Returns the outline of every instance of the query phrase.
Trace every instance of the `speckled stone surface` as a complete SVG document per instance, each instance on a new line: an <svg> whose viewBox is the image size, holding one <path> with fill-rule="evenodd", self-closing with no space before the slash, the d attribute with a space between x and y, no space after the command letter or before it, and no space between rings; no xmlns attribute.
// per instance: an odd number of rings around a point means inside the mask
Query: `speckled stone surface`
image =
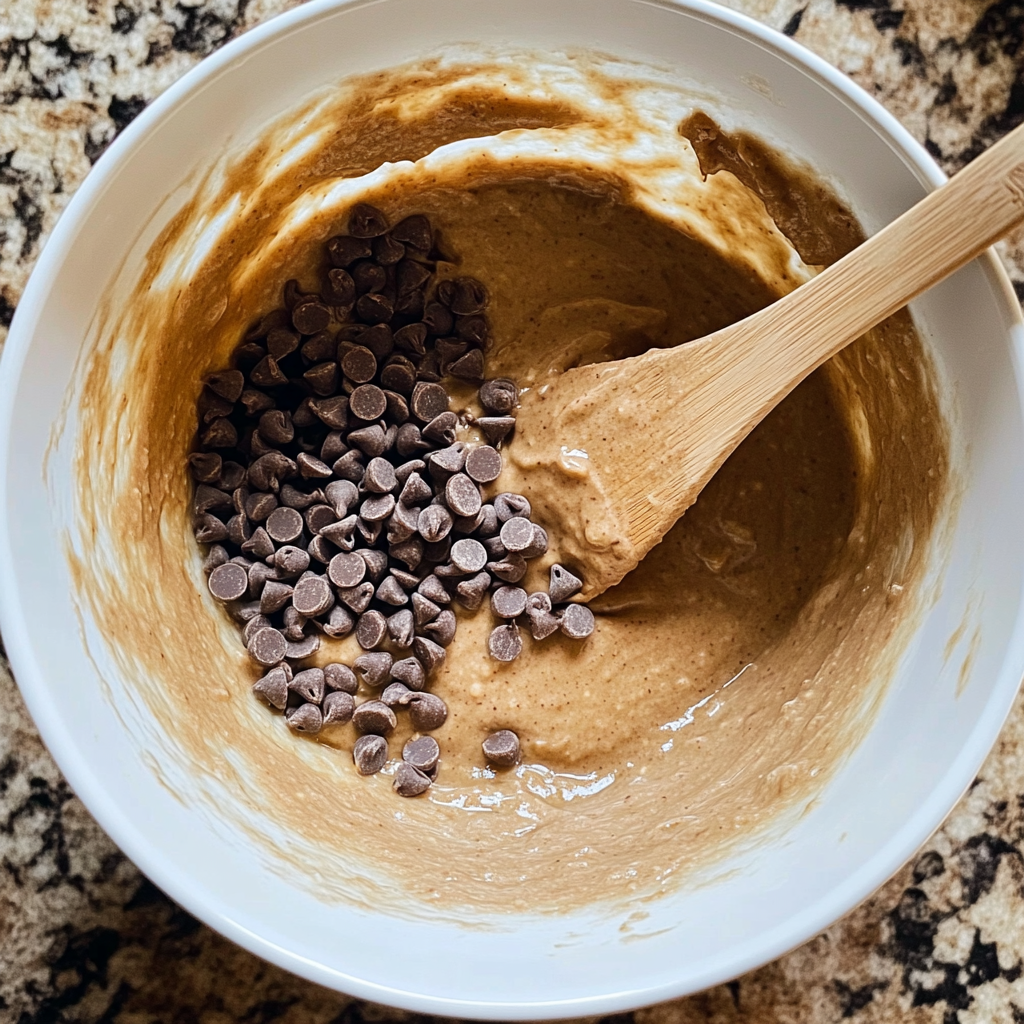
<svg viewBox="0 0 1024 1024"><path fill-rule="evenodd" d="M76 799L42 746L4 662L0 666L0 1023L261 1024L337 1024L412 1019L406 1014L354 1002L301 981L244 953L172 904L122 856ZM620 1024L696 1024L874 1022L1023 1024L1024 1020L1024 704L1020 699L997 745L968 794L922 852L878 893L837 925L773 964L704 994L614 1019ZM105 146L153 97L220 44L291 5L293 0L0 0L0 342L41 246L67 202ZM893 112L950 173L1024 118L1024 0L737 0L730 5L787 32L854 78ZM1023 235L1000 247L1018 291L1024 297Z"/></svg>

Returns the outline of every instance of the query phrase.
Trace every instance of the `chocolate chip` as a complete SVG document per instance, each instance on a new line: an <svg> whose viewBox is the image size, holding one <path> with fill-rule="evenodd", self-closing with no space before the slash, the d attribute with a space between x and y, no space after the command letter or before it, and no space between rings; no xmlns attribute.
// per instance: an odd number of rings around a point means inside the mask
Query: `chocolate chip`
<svg viewBox="0 0 1024 1024"><path fill-rule="evenodd" d="M263 527L259 527L246 538L240 545L242 551L260 559L271 559L275 552L275 544ZM244 538L244 530L238 532L238 536L231 536L237 542L239 536ZM233 524L244 517L236 517L232 520ZM235 529L230 531L234 535Z"/></svg>
<svg viewBox="0 0 1024 1024"><path fill-rule="evenodd" d="M313 506L304 514L304 519L307 530L314 536L320 534L323 529L338 521L338 517L332 508L328 505L320 503Z"/></svg>
<svg viewBox="0 0 1024 1024"><path fill-rule="evenodd" d="M487 593L491 583L491 576L485 572L481 572L469 579L461 581L455 589L461 604L469 610L474 610L480 607L484 597Z"/></svg>
<svg viewBox="0 0 1024 1024"><path fill-rule="evenodd" d="M406 423L399 427L396 442L396 449L401 456L406 458L431 447L429 443L422 440L420 428L412 423Z"/></svg>
<svg viewBox="0 0 1024 1024"><path fill-rule="evenodd" d="M399 501L407 507L418 506L432 499L433 492L429 484L425 482L418 472L412 471L406 478L399 496ZM422 530L422 524L417 520L417 528Z"/></svg>
<svg viewBox="0 0 1024 1024"><path fill-rule="evenodd" d="M354 629L355 620L348 610L337 603L329 612L322 628L328 636L339 638L346 636Z"/></svg>
<svg viewBox="0 0 1024 1024"><path fill-rule="evenodd" d="M532 559L547 553L549 542L547 532L537 524L533 524L533 535L530 545L525 549L521 551L522 556L527 559Z"/></svg>
<svg viewBox="0 0 1024 1024"><path fill-rule="evenodd" d="M454 314L461 316L465 316L477 314L483 311L487 303L487 293L482 283L474 278L466 277L451 282L454 286L447 304Z"/></svg>
<svg viewBox="0 0 1024 1024"><path fill-rule="evenodd" d="M334 604L334 595L327 580L323 576L313 575L302 579L296 584L292 598L292 604L299 613L308 617L315 617L321 615L328 610Z"/></svg>
<svg viewBox="0 0 1024 1024"><path fill-rule="evenodd" d="M257 492L246 497L242 503L245 515L254 522L263 522L279 505L277 496L269 492Z"/></svg>
<svg viewBox="0 0 1024 1024"><path fill-rule="evenodd" d="M323 720L323 726L348 723L352 718L355 708L354 700L351 694L341 691L329 693L324 697L322 706Z"/></svg>
<svg viewBox="0 0 1024 1024"><path fill-rule="evenodd" d="M329 479L332 475L332 468L308 452L300 452L295 459L302 477L309 479Z"/></svg>
<svg viewBox="0 0 1024 1024"><path fill-rule="evenodd" d="M219 600L225 602L237 600L243 596L248 590L249 584L248 575L245 570L240 566L229 562L220 566L213 570L208 579L208 584L211 594Z"/></svg>
<svg viewBox="0 0 1024 1024"><path fill-rule="evenodd" d="M362 613L357 621L355 632L356 638L360 646L365 650L371 650L379 645L383 640L386 633L386 618L381 612L374 610L367 610Z"/></svg>
<svg viewBox="0 0 1024 1024"><path fill-rule="evenodd" d="M451 556L452 562L458 570L464 573L477 573L483 568L487 561L487 554L482 544L477 540L470 538L465 538L454 543L451 550Z"/></svg>
<svg viewBox="0 0 1024 1024"><path fill-rule="evenodd" d="M315 704L308 703L286 712L286 720L289 727L294 731L309 734L316 734L320 732L323 723L322 712Z"/></svg>
<svg viewBox="0 0 1024 1024"><path fill-rule="evenodd" d="M374 651L368 654L360 654L352 665L360 679L367 685L376 689L387 684L391 679L391 655L384 651Z"/></svg>
<svg viewBox="0 0 1024 1024"><path fill-rule="evenodd" d="M534 534L533 524L530 520L516 516L503 523L500 532L500 539L509 552L521 552L530 547L533 542Z"/></svg>
<svg viewBox="0 0 1024 1024"><path fill-rule="evenodd" d="M244 375L238 370L228 369L211 373L205 380L205 385L216 394L231 403L238 402L244 387Z"/></svg>
<svg viewBox="0 0 1024 1024"><path fill-rule="evenodd" d="M527 605L527 595L524 589L514 586L501 586L491 594L491 605L493 613L501 618L514 619L525 612Z"/></svg>
<svg viewBox="0 0 1024 1024"><path fill-rule="evenodd" d="M397 506L393 494L385 494L368 498L360 505L359 514L364 521L370 523L379 523L391 516Z"/></svg>
<svg viewBox="0 0 1024 1024"><path fill-rule="evenodd" d="M409 763L403 762L396 767L392 785L395 792L400 796L410 798L418 796L425 792L431 785L431 781L427 775Z"/></svg>
<svg viewBox="0 0 1024 1024"><path fill-rule="evenodd" d="M303 640L305 636L305 631L308 620L297 612L292 606L286 605L281 616L283 625L282 632L287 641L294 643Z"/></svg>
<svg viewBox="0 0 1024 1024"><path fill-rule="evenodd" d="M274 556L274 563L283 579L292 578L299 575L308 569L310 557L307 551L292 545L285 545L277 550Z"/></svg>
<svg viewBox="0 0 1024 1024"><path fill-rule="evenodd" d="M423 579L418 585L417 590L422 596L435 603L441 605L446 605L451 601L451 597L447 590L438 578L434 574L430 574Z"/></svg>
<svg viewBox="0 0 1024 1024"><path fill-rule="evenodd" d="M404 706L404 698L409 694L410 690L404 683L398 682L392 682L385 687L380 696L380 701L390 708Z"/></svg>
<svg viewBox="0 0 1024 1024"><path fill-rule="evenodd" d="M442 413L448 411L449 399L447 391L438 383L420 382L414 387L411 398L410 407L413 414L424 423L429 423Z"/></svg>
<svg viewBox="0 0 1024 1024"><path fill-rule="evenodd" d="M511 492L505 492L496 496L493 501L494 508L499 522L504 523L515 517L529 518L532 511L529 500L522 495Z"/></svg>
<svg viewBox="0 0 1024 1024"><path fill-rule="evenodd" d="M325 684L327 691L340 691L350 694L356 694L358 686L357 679L352 669L342 663L329 663L323 667L325 679Z"/></svg>
<svg viewBox="0 0 1024 1024"><path fill-rule="evenodd" d="M210 547L203 562L203 570L208 575L219 566L225 564L229 558L227 551L223 546L216 544Z"/></svg>
<svg viewBox="0 0 1024 1024"><path fill-rule="evenodd" d="M363 559L366 565L368 574L370 579L375 585L382 580L387 568L387 556L383 551L372 549L362 549L357 552Z"/></svg>
<svg viewBox="0 0 1024 1024"><path fill-rule="evenodd" d="M441 505L430 505L420 513L417 528L421 536L430 543L434 543L445 538L451 530L453 521L450 512Z"/></svg>
<svg viewBox="0 0 1024 1024"><path fill-rule="evenodd" d="M441 412L422 428L422 437L438 444L450 445L455 441L458 422L458 418L454 412Z"/></svg>
<svg viewBox="0 0 1024 1024"><path fill-rule="evenodd" d="M438 615L433 621L422 627L422 633L428 635L438 644L443 647L448 647L454 638L457 626L455 615L449 608L440 611Z"/></svg>
<svg viewBox="0 0 1024 1024"><path fill-rule="evenodd" d="M428 252L432 246L432 230L428 218L420 213L406 217L393 227L390 233L393 238L423 252Z"/></svg>
<svg viewBox="0 0 1024 1024"><path fill-rule="evenodd" d="M383 494L393 491L399 486L392 464L383 458L378 457L370 460L367 466L363 482L365 487L372 492Z"/></svg>
<svg viewBox="0 0 1024 1024"><path fill-rule="evenodd" d="M389 548L390 557L404 564L411 571L416 570L422 562L424 547L422 540L416 536L403 542L392 544Z"/></svg>
<svg viewBox="0 0 1024 1024"><path fill-rule="evenodd" d="M414 507L410 508L400 500L396 504L391 517L388 521L388 541L392 544L400 543L409 539L416 532L419 522L420 510Z"/></svg>
<svg viewBox="0 0 1024 1024"><path fill-rule="evenodd" d="M482 445L469 450L466 456L465 465L466 474L478 483L488 483L497 479L501 472L503 465L502 456L490 445Z"/></svg>
<svg viewBox="0 0 1024 1024"><path fill-rule="evenodd" d="M342 553L334 556L328 566L327 575L331 582L339 588L346 589L357 586L364 578L366 571L366 565L364 561L358 554L350 553Z"/></svg>
<svg viewBox="0 0 1024 1024"><path fill-rule="evenodd" d="M354 725L360 733L387 736L397 725L397 719L393 710L381 701L377 700L370 700L356 707L352 719Z"/></svg>
<svg viewBox="0 0 1024 1024"><path fill-rule="evenodd" d="M497 626L492 632L488 640L488 650L492 657L499 661L511 662L522 652L522 639L518 627L513 623Z"/></svg>
<svg viewBox="0 0 1024 1024"><path fill-rule="evenodd" d="M290 443L294 438L295 430L290 416L284 411L277 409L270 409L263 413L259 420L259 433L270 445L282 445Z"/></svg>
<svg viewBox="0 0 1024 1024"><path fill-rule="evenodd" d="M379 601L392 606L401 606L407 604L409 600L408 596L393 576L387 576L377 588L375 596Z"/></svg>
<svg viewBox="0 0 1024 1024"><path fill-rule="evenodd" d="M267 518L266 527L267 534L276 542L284 544L289 544L297 540L302 535L304 524L302 516L296 509L281 506L274 509Z"/></svg>
<svg viewBox="0 0 1024 1024"><path fill-rule="evenodd" d="M573 603L568 605L563 609L561 617L561 629L564 634L574 639L582 639L590 636L595 627L595 617L589 608L581 604Z"/></svg>
<svg viewBox="0 0 1024 1024"><path fill-rule="evenodd" d="M437 604L424 597L418 593L413 593L411 597L412 607L412 613L415 626L420 627L425 625L437 617L441 609Z"/></svg>
<svg viewBox="0 0 1024 1024"><path fill-rule="evenodd" d="M337 522L329 524L321 529L321 536L347 553L355 547L355 534L358 522L358 516L353 514Z"/></svg>
<svg viewBox="0 0 1024 1024"><path fill-rule="evenodd" d="M373 380L377 371L377 361L372 351L362 345L356 345L346 352L341 362L341 369L350 380L357 384L364 384Z"/></svg>
<svg viewBox="0 0 1024 1024"><path fill-rule="evenodd" d="M550 568L550 579L548 591L551 601L555 604L563 603L580 590L583 584L581 580L560 564L554 563Z"/></svg>
<svg viewBox="0 0 1024 1024"><path fill-rule="evenodd" d="M368 258L372 252L370 243L364 239L351 236L341 235L329 240L327 244L327 252L332 263L337 267L348 267L357 260Z"/></svg>
<svg viewBox="0 0 1024 1024"><path fill-rule="evenodd" d="M189 461L192 474L195 480L202 483L213 484L219 482L223 461L221 456L217 453L196 452L189 454Z"/></svg>
<svg viewBox="0 0 1024 1024"><path fill-rule="evenodd" d="M426 672L423 665L417 657L407 657L394 663L391 670L392 678L400 682L413 691L420 691L424 688L426 681Z"/></svg>
<svg viewBox="0 0 1024 1024"><path fill-rule="evenodd" d="M288 641L286 645L285 655L288 659L297 660L302 660L311 656L320 648L320 638L314 635L311 635L297 641Z"/></svg>
<svg viewBox="0 0 1024 1024"><path fill-rule="evenodd" d="M423 356L426 351L425 347L428 329L426 324L420 322L407 325L394 332L394 343L397 349L415 356ZM412 387L409 391L399 388L395 388L405 394L411 393ZM444 408L448 408L446 403Z"/></svg>
<svg viewBox="0 0 1024 1024"><path fill-rule="evenodd" d="M421 736L407 740L403 748L402 755L403 761L422 772L431 772L437 765L439 758L440 750L436 740L431 736Z"/></svg>
<svg viewBox="0 0 1024 1024"><path fill-rule="evenodd" d="M374 593L374 584L369 581L365 581L354 587L339 589L338 594L339 600L357 614L363 613L369 605Z"/></svg>
<svg viewBox="0 0 1024 1024"><path fill-rule="evenodd" d="M245 389L242 394L240 400L249 415L253 416L262 411L273 407L275 401L271 397L260 391L253 389Z"/></svg>
<svg viewBox="0 0 1024 1024"><path fill-rule="evenodd" d="M267 355L250 371L249 378L251 382L259 387L270 387L277 386L287 383L287 377L280 369L276 360L273 356Z"/></svg>
<svg viewBox="0 0 1024 1024"><path fill-rule="evenodd" d="M330 505L339 519L345 517L358 501L358 490L353 482L347 480L331 481L324 489L324 497Z"/></svg>
<svg viewBox="0 0 1024 1024"><path fill-rule="evenodd" d="M324 397L332 395L337 389L339 378L339 372L337 363L332 361L321 363L304 372L303 377L315 394Z"/></svg>
<svg viewBox="0 0 1024 1024"><path fill-rule="evenodd" d="M266 666L272 666L282 661L285 656L287 645L287 641L281 632L274 628L268 627L255 632L250 639L248 646L249 653L259 663Z"/></svg>
<svg viewBox="0 0 1024 1024"><path fill-rule="evenodd" d="M349 401L348 397L344 395L310 401L309 408L324 424L333 429L343 430L348 426L348 411Z"/></svg>
<svg viewBox="0 0 1024 1024"><path fill-rule="evenodd" d="M528 596L526 612L530 625L531 634L534 639L539 641L549 636L558 630L560 625L560 615L552 613L552 603L548 594L544 592L536 592Z"/></svg>
<svg viewBox="0 0 1024 1024"><path fill-rule="evenodd" d="M238 463L231 461L225 461L222 465L219 487L226 491L232 491L241 485L246 480L246 469Z"/></svg>
<svg viewBox="0 0 1024 1024"><path fill-rule="evenodd" d="M269 705L279 710L284 710L287 702L288 692L288 685L291 675L290 670L285 664L272 669L253 684L252 690L255 695Z"/></svg>
<svg viewBox="0 0 1024 1024"><path fill-rule="evenodd" d="M231 422L225 418L219 418L213 420L201 437L201 442L205 447L222 448L234 448L238 442L237 430Z"/></svg>
<svg viewBox="0 0 1024 1024"><path fill-rule="evenodd" d="M482 380L484 376L484 356L480 348L470 348L466 353L451 363L448 368L448 372L453 376L460 379L476 382Z"/></svg>
<svg viewBox="0 0 1024 1024"><path fill-rule="evenodd" d="M480 510L482 502L478 486L470 477L463 473L459 473L452 476L445 485L445 499L449 507L454 514L460 516L475 516Z"/></svg>
<svg viewBox="0 0 1024 1024"><path fill-rule="evenodd" d="M344 306L349 307L354 303L356 296L356 287L352 276L344 269L335 267L329 270L323 280L322 291L323 298L330 304L337 307Z"/></svg>
<svg viewBox="0 0 1024 1024"><path fill-rule="evenodd" d="M380 383L383 388L403 396L410 396L415 383L415 371L411 366L401 363L394 363L385 367L381 373ZM408 416L409 410L407 405L404 413Z"/></svg>
<svg viewBox="0 0 1024 1024"><path fill-rule="evenodd" d="M431 640L418 635L413 641L413 651L415 656L423 666L425 672L429 676L445 659L445 649Z"/></svg>
<svg viewBox="0 0 1024 1024"><path fill-rule="evenodd" d="M300 342L299 335L290 330L279 328L271 331L267 337L267 349L269 354L278 363L288 355L298 349Z"/></svg>
<svg viewBox="0 0 1024 1024"><path fill-rule="evenodd" d="M320 704L324 698L325 688L325 677L322 669L314 667L302 670L294 675L288 686L289 690L297 694L305 700L314 704Z"/></svg>
<svg viewBox="0 0 1024 1024"><path fill-rule="evenodd" d="M415 623L413 614L411 610L404 608L388 617L387 622L387 628L388 634L395 646L401 649L410 648L415 635Z"/></svg>
<svg viewBox="0 0 1024 1024"><path fill-rule="evenodd" d="M333 473L337 476L341 477L344 482L353 483L361 482L365 469L363 462L364 454L358 450L350 450L336 460L332 468ZM381 433L379 427L368 428L368 430L375 430ZM361 434L363 431L353 431L352 434ZM355 440L365 440L361 437ZM352 440L351 434L348 439Z"/></svg>
<svg viewBox="0 0 1024 1024"><path fill-rule="evenodd" d="M353 748L353 760L359 774L366 776L378 773L387 761L387 741L381 736L374 734L366 734L359 737L356 741Z"/></svg>
<svg viewBox="0 0 1024 1024"><path fill-rule="evenodd" d="M272 580L268 580L264 585L260 597L260 610L263 615L271 615L283 608L291 598L293 589L290 585Z"/></svg>
<svg viewBox="0 0 1024 1024"><path fill-rule="evenodd" d="M349 269L359 295L377 292L384 288L387 282L387 276L386 271L372 260L367 259L355 263Z"/></svg>
<svg viewBox="0 0 1024 1024"><path fill-rule="evenodd" d="M511 767L518 763L520 755L520 744L518 736L510 730L504 729L490 734L482 743L483 752L488 761L498 767Z"/></svg>
<svg viewBox="0 0 1024 1024"><path fill-rule="evenodd" d="M517 553L509 553L499 561L487 563L487 569L497 578L507 583L518 583L524 576L527 569L527 564L523 556Z"/></svg>
<svg viewBox="0 0 1024 1024"><path fill-rule="evenodd" d="M374 239L373 246L373 257L381 266L391 266L398 263L405 255L405 246L391 235L383 235Z"/></svg>
<svg viewBox="0 0 1024 1024"><path fill-rule="evenodd" d="M448 709L443 700L435 695L425 692L413 692L406 699L411 724L418 732L429 732L442 726L448 717Z"/></svg>
<svg viewBox="0 0 1024 1024"><path fill-rule="evenodd" d="M350 211L348 226L349 234L358 239L373 238L385 234L388 229L388 221L383 212L367 203L357 203Z"/></svg>
<svg viewBox="0 0 1024 1024"><path fill-rule="evenodd" d="M440 480L446 480L455 473L461 473L463 468L466 464L466 446L461 440L455 443L431 453L425 458L430 467L431 475ZM443 475L437 476L434 470L441 470Z"/></svg>
<svg viewBox="0 0 1024 1024"><path fill-rule="evenodd" d="M379 292L367 292L359 297L355 305L356 312L363 321L369 324L374 324L389 321L394 314L394 302L385 295Z"/></svg>
<svg viewBox="0 0 1024 1024"><path fill-rule="evenodd" d="M386 408L387 400L381 388L371 384L364 384L354 390L349 399L349 408L353 415L363 420L375 420L382 416Z"/></svg>
<svg viewBox="0 0 1024 1024"><path fill-rule="evenodd" d="M489 416L487 417L478 417L475 421L476 425L492 445L497 445L503 442L513 430L516 422L515 418L508 416Z"/></svg>
<svg viewBox="0 0 1024 1024"><path fill-rule="evenodd" d="M514 381L507 378L496 378L485 382L480 388L478 395L482 406L491 413L500 416L506 416L515 409L518 402L518 389Z"/></svg>
<svg viewBox="0 0 1024 1024"><path fill-rule="evenodd" d="M488 555L489 560L494 561L499 561L509 555L499 536L485 538L482 542Z"/></svg>

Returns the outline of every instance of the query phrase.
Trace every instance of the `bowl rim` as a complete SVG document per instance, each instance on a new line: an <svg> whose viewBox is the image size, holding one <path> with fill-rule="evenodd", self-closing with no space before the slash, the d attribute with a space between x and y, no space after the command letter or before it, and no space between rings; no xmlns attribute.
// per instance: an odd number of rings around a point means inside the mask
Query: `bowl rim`
<svg viewBox="0 0 1024 1024"><path fill-rule="evenodd" d="M579 998L510 1002L430 996L364 980L314 962L272 942L238 922L226 907L199 897L190 878L171 863L101 785L50 700L45 675L36 661L15 584L9 516L10 433L16 396L32 336L63 261L94 201L102 195L121 161L136 151L176 106L211 83L219 74L277 37L344 8L370 7L380 0L310 0L306 4L267 20L210 54L160 94L108 147L71 199L40 254L15 313L0 364L0 625L15 678L32 718L54 760L91 815L132 862L167 895L204 923L250 952L298 976L352 996L422 1013L476 1018L533 1020L616 1013L687 995L738 976L785 954L842 917L891 878L938 828L971 783L1006 720L1021 680L1014 666L1024 665L1024 601L1022 597L998 678L971 735L927 799L877 853L827 895L774 928L734 947L733 955L701 974L675 982ZM947 178L926 149L877 101L843 73L788 36L748 16L705 0L620 0L673 10L724 29L798 67L821 87L843 101L891 146L925 188L940 186ZM1013 322L1024 328L1019 301L1002 264L991 248L979 258ZM1024 409L1024 354L1018 344L1011 345L1018 402Z"/></svg>

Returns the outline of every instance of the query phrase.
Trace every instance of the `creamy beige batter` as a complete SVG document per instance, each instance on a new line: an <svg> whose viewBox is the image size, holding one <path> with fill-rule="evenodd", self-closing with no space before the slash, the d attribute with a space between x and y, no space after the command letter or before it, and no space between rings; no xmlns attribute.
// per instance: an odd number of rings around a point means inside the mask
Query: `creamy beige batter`
<svg viewBox="0 0 1024 1024"><path fill-rule="evenodd" d="M105 625L110 655L171 740L167 750L231 794L219 811L325 898L428 903L481 910L552 909L655 893L815 795L863 734L916 618L929 538L946 491L946 440L926 355L907 315L895 316L810 377L739 448L693 507L636 571L593 603L598 629L584 644L555 636L506 666L486 657L490 612L465 613L434 689L449 705L438 782L423 799L400 801L387 774L360 779L350 765L351 725L301 740L247 694L255 674L235 629L207 593L188 523L185 455L192 444L199 379L224 363L242 332L291 276L313 285L319 243L341 228L355 199L373 201L394 217L427 212L458 261L442 271L486 281L495 343L487 367L531 387L551 372L699 337L767 304L857 242L856 224L829 189L742 133L723 133L693 107L714 104L645 70L578 54L545 71L542 59L502 54L477 64L438 60L346 84L278 125L202 183L152 247L126 304L113 298L85 373L77 461L82 529L73 563L83 608ZM524 744L521 768L496 775L485 769L479 742L494 728L514 728ZM357 654L351 639L322 648L320 662Z"/></svg>

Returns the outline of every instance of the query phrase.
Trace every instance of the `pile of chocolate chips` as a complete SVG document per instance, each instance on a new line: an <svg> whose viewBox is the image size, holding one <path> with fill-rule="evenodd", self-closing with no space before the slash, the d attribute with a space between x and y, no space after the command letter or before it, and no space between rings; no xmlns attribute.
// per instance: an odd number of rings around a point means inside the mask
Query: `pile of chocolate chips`
<svg viewBox="0 0 1024 1024"><path fill-rule="evenodd" d="M210 375L198 400L199 441L189 460L195 482L194 537L209 547L205 561L210 591L240 623L249 656L269 670L253 687L257 697L283 713L293 731L316 734L326 725L353 721L360 734L352 754L360 774L377 773L388 760L387 736L397 725L396 711L405 709L416 732L426 733L444 724L448 707L426 689L458 627L452 604L476 610L487 596L499 621L487 644L492 657L511 662L522 650L519 621L525 620L537 641L557 631L581 640L594 630L593 614L583 605L565 602L583 586L565 567L551 566L549 591L529 594L520 586L529 560L547 551L548 539L524 496L506 492L485 503L480 486L495 482L503 468L499 448L513 432L519 391L510 379L483 380L489 333L484 286L472 278L434 280L439 254L429 220L416 214L391 227L381 211L362 203L352 210L348 233L329 240L319 293L304 294L295 280L285 286L284 304L253 325L234 354L232 368ZM439 752L434 738L422 735L407 742L393 785L406 797L423 792L435 777ZM447 375L480 384L478 397L487 414L472 421L489 443L470 446L455 440L459 422L442 381ZM341 638L353 632L363 652L353 663L299 670L294 665L318 651L321 634ZM519 759L518 737L504 729L483 741L484 754L494 765L509 766ZM378 699L354 703L359 681L381 691Z"/></svg>

